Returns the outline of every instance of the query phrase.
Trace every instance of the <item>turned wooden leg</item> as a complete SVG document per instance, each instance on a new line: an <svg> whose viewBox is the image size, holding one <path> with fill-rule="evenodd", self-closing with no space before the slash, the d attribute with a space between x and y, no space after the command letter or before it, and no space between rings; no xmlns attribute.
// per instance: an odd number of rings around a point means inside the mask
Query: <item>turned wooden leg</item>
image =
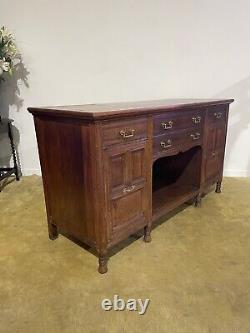
<svg viewBox="0 0 250 333"><path fill-rule="evenodd" d="M194 202L194 206L197 207L201 207L201 194L200 193L195 197Z"/></svg>
<svg viewBox="0 0 250 333"><path fill-rule="evenodd" d="M58 238L58 231L56 226L50 223L48 223L48 227L49 237L51 240L56 240L54 239Z"/></svg>
<svg viewBox="0 0 250 333"><path fill-rule="evenodd" d="M17 153L16 148L14 142L12 130L12 125L10 121L8 124L8 133L10 141L12 153L13 160L15 173L16 179L18 181L20 180L18 166L17 157Z"/></svg>
<svg viewBox="0 0 250 333"><path fill-rule="evenodd" d="M223 182L219 181L216 183L216 187L215 192L217 193L221 193L221 183Z"/></svg>
<svg viewBox="0 0 250 333"><path fill-rule="evenodd" d="M98 272L101 274L103 274L107 272L108 270L107 266L108 258L107 256L100 256L99 259L99 263Z"/></svg>
<svg viewBox="0 0 250 333"><path fill-rule="evenodd" d="M147 226L144 228L144 242L151 242L151 228Z"/></svg>

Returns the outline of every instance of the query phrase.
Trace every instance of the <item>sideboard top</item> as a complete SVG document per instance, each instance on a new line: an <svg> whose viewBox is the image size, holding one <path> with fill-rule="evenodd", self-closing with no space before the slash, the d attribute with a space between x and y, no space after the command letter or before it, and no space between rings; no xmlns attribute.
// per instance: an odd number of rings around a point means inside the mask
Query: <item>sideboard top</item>
<svg viewBox="0 0 250 333"><path fill-rule="evenodd" d="M108 103L98 104L73 105L65 106L37 107L29 107L28 111L34 115L43 115L57 117L62 117L79 118L89 120L95 120L111 118L115 118L123 116L133 116L152 113L182 109L193 107L203 107L207 106L232 103L235 99L164 99L160 100L141 101L133 102Z"/></svg>

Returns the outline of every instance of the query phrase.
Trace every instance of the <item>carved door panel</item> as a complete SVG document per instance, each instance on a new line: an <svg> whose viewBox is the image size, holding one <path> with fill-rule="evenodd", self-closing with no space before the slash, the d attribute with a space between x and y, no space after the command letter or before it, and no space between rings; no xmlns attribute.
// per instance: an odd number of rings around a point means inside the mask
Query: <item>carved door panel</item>
<svg viewBox="0 0 250 333"><path fill-rule="evenodd" d="M222 176L225 145L226 138L227 124L227 115L225 110L222 112L217 112L211 111L208 115L206 139L205 150L205 183L219 181ZM221 117L217 118L219 114Z"/></svg>
<svg viewBox="0 0 250 333"><path fill-rule="evenodd" d="M205 167L205 180L206 182L213 181L219 181L220 178L222 173L223 163L223 155L218 153L219 152L214 152L210 157L206 158Z"/></svg>
<svg viewBox="0 0 250 333"><path fill-rule="evenodd" d="M104 154L105 158L105 164L108 214L110 225L110 239L113 244L126 236L138 230L147 224L146 213L148 208L147 191L145 187L147 180L147 173L146 152L147 140L139 143L138 142L106 149Z"/></svg>

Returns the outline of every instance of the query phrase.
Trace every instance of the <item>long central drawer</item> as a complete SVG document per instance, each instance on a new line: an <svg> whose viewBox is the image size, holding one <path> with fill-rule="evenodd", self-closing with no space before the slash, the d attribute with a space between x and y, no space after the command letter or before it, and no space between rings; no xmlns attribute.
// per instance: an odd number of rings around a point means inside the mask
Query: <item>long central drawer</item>
<svg viewBox="0 0 250 333"><path fill-rule="evenodd" d="M194 129L190 129L188 130L178 131L176 132L163 134L153 138L153 155L159 157L162 155L166 155L166 153L171 154L175 154L182 150L186 148L190 148L197 145L201 145L202 143L203 136L202 135L202 131Z"/></svg>
<svg viewBox="0 0 250 333"><path fill-rule="evenodd" d="M177 130L181 130L189 128L196 130L203 126L204 119L205 115L204 110L191 109L189 110L174 112L167 112L163 114L155 115L153 119L154 127L154 136L155 136L176 131Z"/></svg>

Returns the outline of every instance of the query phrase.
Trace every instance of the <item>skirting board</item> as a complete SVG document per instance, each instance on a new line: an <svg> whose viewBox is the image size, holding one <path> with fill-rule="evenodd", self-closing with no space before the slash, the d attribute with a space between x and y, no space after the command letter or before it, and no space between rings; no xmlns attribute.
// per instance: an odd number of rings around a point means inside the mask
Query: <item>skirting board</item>
<svg viewBox="0 0 250 333"><path fill-rule="evenodd" d="M224 169L223 175L226 177L250 177L250 170L245 170L229 169Z"/></svg>
<svg viewBox="0 0 250 333"><path fill-rule="evenodd" d="M26 176L35 175L33 174L41 176L41 170L39 169L22 169L21 172L22 170L22 175L25 176Z"/></svg>
<svg viewBox="0 0 250 333"><path fill-rule="evenodd" d="M224 172L224 176L227 177L250 177L250 170L245 170L229 169L225 169ZM27 176L35 174L36 175L41 175L41 170L39 169L22 169L22 175Z"/></svg>

